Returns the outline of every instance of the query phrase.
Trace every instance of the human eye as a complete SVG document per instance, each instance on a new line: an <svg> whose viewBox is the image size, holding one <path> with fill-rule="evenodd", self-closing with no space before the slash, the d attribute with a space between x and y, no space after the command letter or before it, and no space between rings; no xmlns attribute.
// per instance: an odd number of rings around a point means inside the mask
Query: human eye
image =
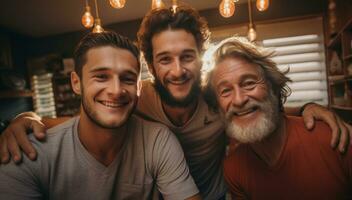
<svg viewBox="0 0 352 200"><path fill-rule="evenodd" d="M222 97L226 97L230 95L231 93L231 88L227 87L224 87L219 90L219 95Z"/></svg>
<svg viewBox="0 0 352 200"><path fill-rule="evenodd" d="M248 79L248 80L243 81L242 85L241 83L242 88L243 88L247 90L249 90L254 89L257 83L258 82L252 79Z"/></svg>
<svg viewBox="0 0 352 200"><path fill-rule="evenodd" d="M136 76L128 75L129 76L125 76L121 77L121 81L126 84L131 85L132 85L136 84L137 80L137 77Z"/></svg>
<svg viewBox="0 0 352 200"><path fill-rule="evenodd" d="M161 57L159 60L159 63L162 64L168 64L172 61L171 57L167 56L163 56L165 57Z"/></svg>
<svg viewBox="0 0 352 200"><path fill-rule="evenodd" d="M181 60L185 62L192 62L195 58L195 56L191 54L186 54L181 56Z"/></svg>
<svg viewBox="0 0 352 200"><path fill-rule="evenodd" d="M102 82L108 79L108 75L106 74L97 74L93 75L93 78L100 82Z"/></svg>

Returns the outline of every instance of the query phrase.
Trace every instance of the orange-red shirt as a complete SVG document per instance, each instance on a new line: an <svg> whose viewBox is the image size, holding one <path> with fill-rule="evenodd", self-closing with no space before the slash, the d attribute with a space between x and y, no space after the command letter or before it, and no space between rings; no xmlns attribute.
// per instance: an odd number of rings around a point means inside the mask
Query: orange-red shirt
<svg viewBox="0 0 352 200"><path fill-rule="evenodd" d="M303 118L293 117L286 117L286 129L289 133L282 152L276 165L270 167L262 160L261 160L249 145L240 145L225 159L224 168L225 178L227 182L234 199L248 198L253 199L352 199L352 150L350 147L347 153L343 155L330 147L331 131L329 127L322 122L316 122L315 127L313 131L308 131L304 126Z"/></svg>

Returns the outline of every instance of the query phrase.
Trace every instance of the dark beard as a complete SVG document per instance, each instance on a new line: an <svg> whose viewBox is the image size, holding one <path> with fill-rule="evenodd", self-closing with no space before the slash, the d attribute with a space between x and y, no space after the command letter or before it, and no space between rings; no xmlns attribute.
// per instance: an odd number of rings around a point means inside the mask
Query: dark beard
<svg viewBox="0 0 352 200"><path fill-rule="evenodd" d="M154 87L160 96L161 100L169 106L174 107L181 107L179 108L185 107L189 105L198 99L198 95L199 96L201 92L200 83L200 79L197 79L194 84L193 84L190 92L185 98L180 100L175 98L162 84L159 79L155 78L154 83Z"/></svg>

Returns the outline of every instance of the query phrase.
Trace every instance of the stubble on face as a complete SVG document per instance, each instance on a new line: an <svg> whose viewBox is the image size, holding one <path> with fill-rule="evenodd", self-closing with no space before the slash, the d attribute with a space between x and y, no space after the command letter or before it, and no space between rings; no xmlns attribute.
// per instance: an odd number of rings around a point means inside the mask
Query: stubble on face
<svg viewBox="0 0 352 200"><path fill-rule="evenodd" d="M199 77L195 80L192 86L190 91L185 97L181 99L174 97L167 87L165 87L159 79L155 76L154 81L154 87L160 96L161 100L169 106L174 107L185 107L191 104L195 101L199 99L198 98L201 92L201 82Z"/></svg>
<svg viewBox="0 0 352 200"><path fill-rule="evenodd" d="M241 143L253 143L258 142L266 138L275 131L278 126L279 118L279 101L277 97L276 97L270 88L268 92L268 97L262 102L257 101L252 99L246 104L246 108L242 109L245 110L254 106L258 107L262 114L256 121L248 122L244 127L240 125L236 124L232 121L233 117L236 117L236 110L233 106L224 114L226 119L226 132L228 136L237 140Z"/></svg>
<svg viewBox="0 0 352 200"><path fill-rule="evenodd" d="M133 104L133 106L128 112L124 120L119 122L120 123L109 124L104 122L104 120L100 119L96 111L89 105L88 98L85 94L83 85L81 85L82 90L81 88L82 99L81 99L83 111L90 120L97 125L103 128L108 129L116 129L121 127L126 124L126 122L130 117L132 114L132 113L136 106L137 98L136 100Z"/></svg>

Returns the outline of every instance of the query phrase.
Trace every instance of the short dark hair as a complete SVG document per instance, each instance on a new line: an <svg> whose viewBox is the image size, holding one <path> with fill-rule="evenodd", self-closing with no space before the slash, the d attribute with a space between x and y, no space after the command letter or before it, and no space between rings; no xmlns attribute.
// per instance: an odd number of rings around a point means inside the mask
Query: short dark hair
<svg viewBox="0 0 352 200"><path fill-rule="evenodd" d="M174 30L184 30L192 34L196 41L197 47L200 53L203 53L206 47L205 48L210 36L210 32L206 20L202 17L199 14L196 10L190 7L184 5L178 7L175 13L170 9L166 8L154 9L148 12L144 18L137 34L138 42L140 48L144 55L146 61L149 67L152 65L153 56L152 55L153 50L152 45L152 37L156 34L169 29Z"/></svg>
<svg viewBox="0 0 352 200"><path fill-rule="evenodd" d="M101 33L89 33L82 38L76 48L74 53L75 71L79 76L80 77L82 77L82 68L86 62L86 55L87 53L90 49L105 46L109 46L117 48L125 49L129 51L136 57L138 64L139 68L140 68L140 64L139 59L140 52L137 46L133 44L133 42L128 39L128 38L118 34L116 32L110 31L105 31Z"/></svg>

